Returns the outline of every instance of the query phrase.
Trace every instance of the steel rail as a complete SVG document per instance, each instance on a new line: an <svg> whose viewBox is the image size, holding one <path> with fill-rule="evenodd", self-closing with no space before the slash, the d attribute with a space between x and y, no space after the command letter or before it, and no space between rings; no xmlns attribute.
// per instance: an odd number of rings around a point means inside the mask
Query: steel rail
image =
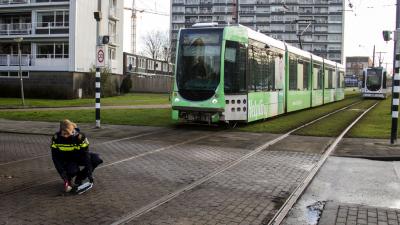
<svg viewBox="0 0 400 225"><path fill-rule="evenodd" d="M297 201L316 175L319 170L326 161L329 156L335 149L344 136L361 118L380 102L377 102L366 110L351 123L335 140L329 147L321 157L319 161L315 164L303 181L299 184L295 190L288 198L275 215L269 222L268 225L277 225L281 224L288 213L293 206Z"/></svg>
<svg viewBox="0 0 400 225"><path fill-rule="evenodd" d="M158 207L179 196L185 192L190 190L200 185L232 167L249 158L260 152L270 146L284 139L294 132L321 120L332 115L342 111L357 104L361 102L362 100L356 102L327 114L291 130L288 132L280 136L261 145L255 149L243 156L231 162L226 163L212 172L205 176L185 186L150 203L130 213L125 215L116 221L112 223L112 225L123 224L127 223L140 216Z"/></svg>

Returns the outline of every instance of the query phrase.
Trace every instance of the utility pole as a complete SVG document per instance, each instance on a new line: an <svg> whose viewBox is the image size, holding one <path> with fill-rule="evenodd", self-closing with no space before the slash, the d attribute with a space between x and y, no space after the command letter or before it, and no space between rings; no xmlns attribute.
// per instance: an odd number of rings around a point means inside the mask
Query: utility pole
<svg viewBox="0 0 400 225"><path fill-rule="evenodd" d="M397 60L400 64L400 46L398 46L400 43L399 37L400 25L400 0L397 0L396 9L396 28L394 34L394 51L393 64L394 68L393 72L392 95L392 115L391 134L391 138L390 143L394 145L397 141L398 123L398 113L399 103L400 81L399 66L396 62Z"/></svg>
<svg viewBox="0 0 400 225"><path fill-rule="evenodd" d="M132 5L131 24L131 45L132 43L131 50L132 54L135 54L136 52L136 18L137 20L136 15L135 0L132 0Z"/></svg>
<svg viewBox="0 0 400 225"><path fill-rule="evenodd" d="M98 58L99 57L97 47L100 46L101 42L100 38L101 30L101 25L100 23L102 18L101 7L101 0L98 0L98 7L97 12L94 12L94 17L96 21L96 69L95 86L96 94L95 92L96 101L95 106L95 110L96 128L100 128L101 127L100 120L100 110L101 106L100 102L101 98L101 82L100 66L97 62L99 61ZM103 61L105 58L103 53L103 55Z"/></svg>
<svg viewBox="0 0 400 225"><path fill-rule="evenodd" d="M13 39L17 42L18 46L18 53L19 67L19 71L20 85L21 94L22 104L25 108L24 93L23 83L22 72L21 66L22 62L21 47L21 41L22 43L23 39L24 38L20 37L15 39Z"/></svg>
<svg viewBox="0 0 400 225"><path fill-rule="evenodd" d="M235 0L234 3L235 4L233 10L233 17L234 17L236 21L235 21L238 26L239 24L239 4L240 4L239 0Z"/></svg>

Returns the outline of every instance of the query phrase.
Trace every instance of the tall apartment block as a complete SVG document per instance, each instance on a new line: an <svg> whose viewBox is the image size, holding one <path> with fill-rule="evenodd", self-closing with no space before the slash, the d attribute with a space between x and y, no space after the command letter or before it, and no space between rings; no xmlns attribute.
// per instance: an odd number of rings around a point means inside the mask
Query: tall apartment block
<svg viewBox="0 0 400 225"><path fill-rule="evenodd" d="M322 57L338 62L342 62L343 44L344 0L171 0L171 10L172 14L171 19L171 34L172 46L175 46L178 32L180 28L191 27L194 23L209 22L217 22L220 24L234 24L238 22L241 24L280 40L284 41L300 48L297 34L301 34L302 48Z"/></svg>
<svg viewBox="0 0 400 225"><path fill-rule="evenodd" d="M96 23L93 12L98 11L97 0L0 0L0 96L19 96L19 81L18 77L19 63L17 38L22 38L21 46L22 56L21 62L25 93L27 97L74 98L91 94L89 90L94 88L94 81L88 74L95 64L97 34ZM111 74L122 75L122 31L123 5L121 0L101 0L102 18L99 29L102 35L110 35L110 41L105 47L106 66L111 70ZM118 80L120 76L111 76Z"/></svg>

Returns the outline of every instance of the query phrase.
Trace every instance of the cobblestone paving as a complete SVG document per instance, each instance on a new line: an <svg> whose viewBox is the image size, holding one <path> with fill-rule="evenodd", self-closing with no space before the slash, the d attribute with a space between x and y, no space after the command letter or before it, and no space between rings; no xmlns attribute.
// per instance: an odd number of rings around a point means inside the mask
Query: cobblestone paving
<svg viewBox="0 0 400 225"><path fill-rule="evenodd" d="M8 162L25 158L35 157L39 155L43 155L48 154L49 150L50 141L50 137L42 135L26 135L18 134L0 133L0 164Z"/></svg>
<svg viewBox="0 0 400 225"><path fill-rule="evenodd" d="M154 210L135 219L130 224L244 224L261 224L268 221L274 214L302 178L315 162L319 159L319 155L290 152L263 151L256 156L244 161L237 166L217 176L211 180L203 184Z"/></svg>
<svg viewBox="0 0 400 225"><path fill-rule="evenodd" d="M331 202L327 202L323 210L319 225L400 225L400 209L382 208L378 208L371 206L360 205L352 204L343 204Z"/></svg>
<svg viewBox="0 0 400 225"><path fill-rule="evenodd" d="M10 174L14 177L1 179L0 194L0 224L109 224L132 212L200 179L216 170L225 164L233 161L248 153L257 146L253 143L262 143L275 137L276 135L245 134L226 132L195 131L175 129L167 129L158 133L134 139L123 140L107 144L101 139L92 138L92 150L100 153L104 161L103 167L95 170L95 186L91 191L79 196L62 194L62 184L53 167L50 156L0 166L0 173ZM271 218L313 163L319 158L319 154L282 151L264 151L231 168L212 179L174 199L158 208L136 219L137 224L259 224ZM29 157L41 154L43 146L48 151L49 137L24 135L25 139L17 134L9 134L7 147L1 150L11 155L16 154L20 157ZM110 163L196 138L212 134L204 140L178 145L162 151L112 165L104 166ZM19 149L19 143L26 146L24 151L13 153ZM13 160L11 156L8 160Z"/></svg>
<svg viewBox="0 0 400 225"><path fill-rule="evenodd" d="M24 139L22 135L18 134L17 137L22 140L22 146L25 146L26 151L22 151L18 154L23 158L30 154L28 149L32 149L37 152L42 151L44 156L36 159L19 162L12 164L0 165L0 181L2 181L2 185L0 187L0 194L9 192L15 190L22 189L33 185L37 185L51 180L58 179L58 175L55 169L50 155L45 153L44 150L49 154L49 137L44 138L44 136L36 135L29 136ZM141 137L141 140L134 139L106 144L100 144L103 142L91 138L91 151L99 153L104 161L103 166L109 163L117 161L167 146L166 143L160 142L152 141L153 138L151 134L149 137ZM204 136L206 132L190 132L186 131L184 135L181 131L169 131L168 135L163 132L161 133L153 134L155 135L164 137L169 135L183 136L190 135L193 137ZM20 143L15 143L14 146L9 146L3 150L9 154L15 154L12 152L20 152ZM175 144L179 142L175 139L174 143L168 143L171 144ZM39 140L35 139L39 137L41 138Z"/></svg>
<svg viewBox="0 0 400 225"><path fill-rule="evenodd" d="M9 224L29 224L33 221L42 224L83 223L82 221L89 223L95 221L99 224L108 224L125 213L135 209L159 198L178 188L204 176L226 162L231 161L245 154L247 151L239 149L220 148L216 149L208 146L187 145L143 157L139 160L124 162L115 166L106 167L96 171L96 182L95 187L92 191L81 197L76 196L64 197L58 196L60 182L54 182L19 193L2 196L2 202L0 206L0 221L5 221Z"/></svg>

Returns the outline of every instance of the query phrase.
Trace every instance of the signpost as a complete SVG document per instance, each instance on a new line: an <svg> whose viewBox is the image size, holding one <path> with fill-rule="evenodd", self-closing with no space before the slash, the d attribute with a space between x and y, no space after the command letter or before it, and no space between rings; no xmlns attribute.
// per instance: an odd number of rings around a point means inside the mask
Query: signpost
<svg viewBox="0 0 400 225"><path fill-rule="evenodd" d="M105 65L105 57L104 46L102 45L98 45L96 49L96 67L104 67Z"/></svg>

